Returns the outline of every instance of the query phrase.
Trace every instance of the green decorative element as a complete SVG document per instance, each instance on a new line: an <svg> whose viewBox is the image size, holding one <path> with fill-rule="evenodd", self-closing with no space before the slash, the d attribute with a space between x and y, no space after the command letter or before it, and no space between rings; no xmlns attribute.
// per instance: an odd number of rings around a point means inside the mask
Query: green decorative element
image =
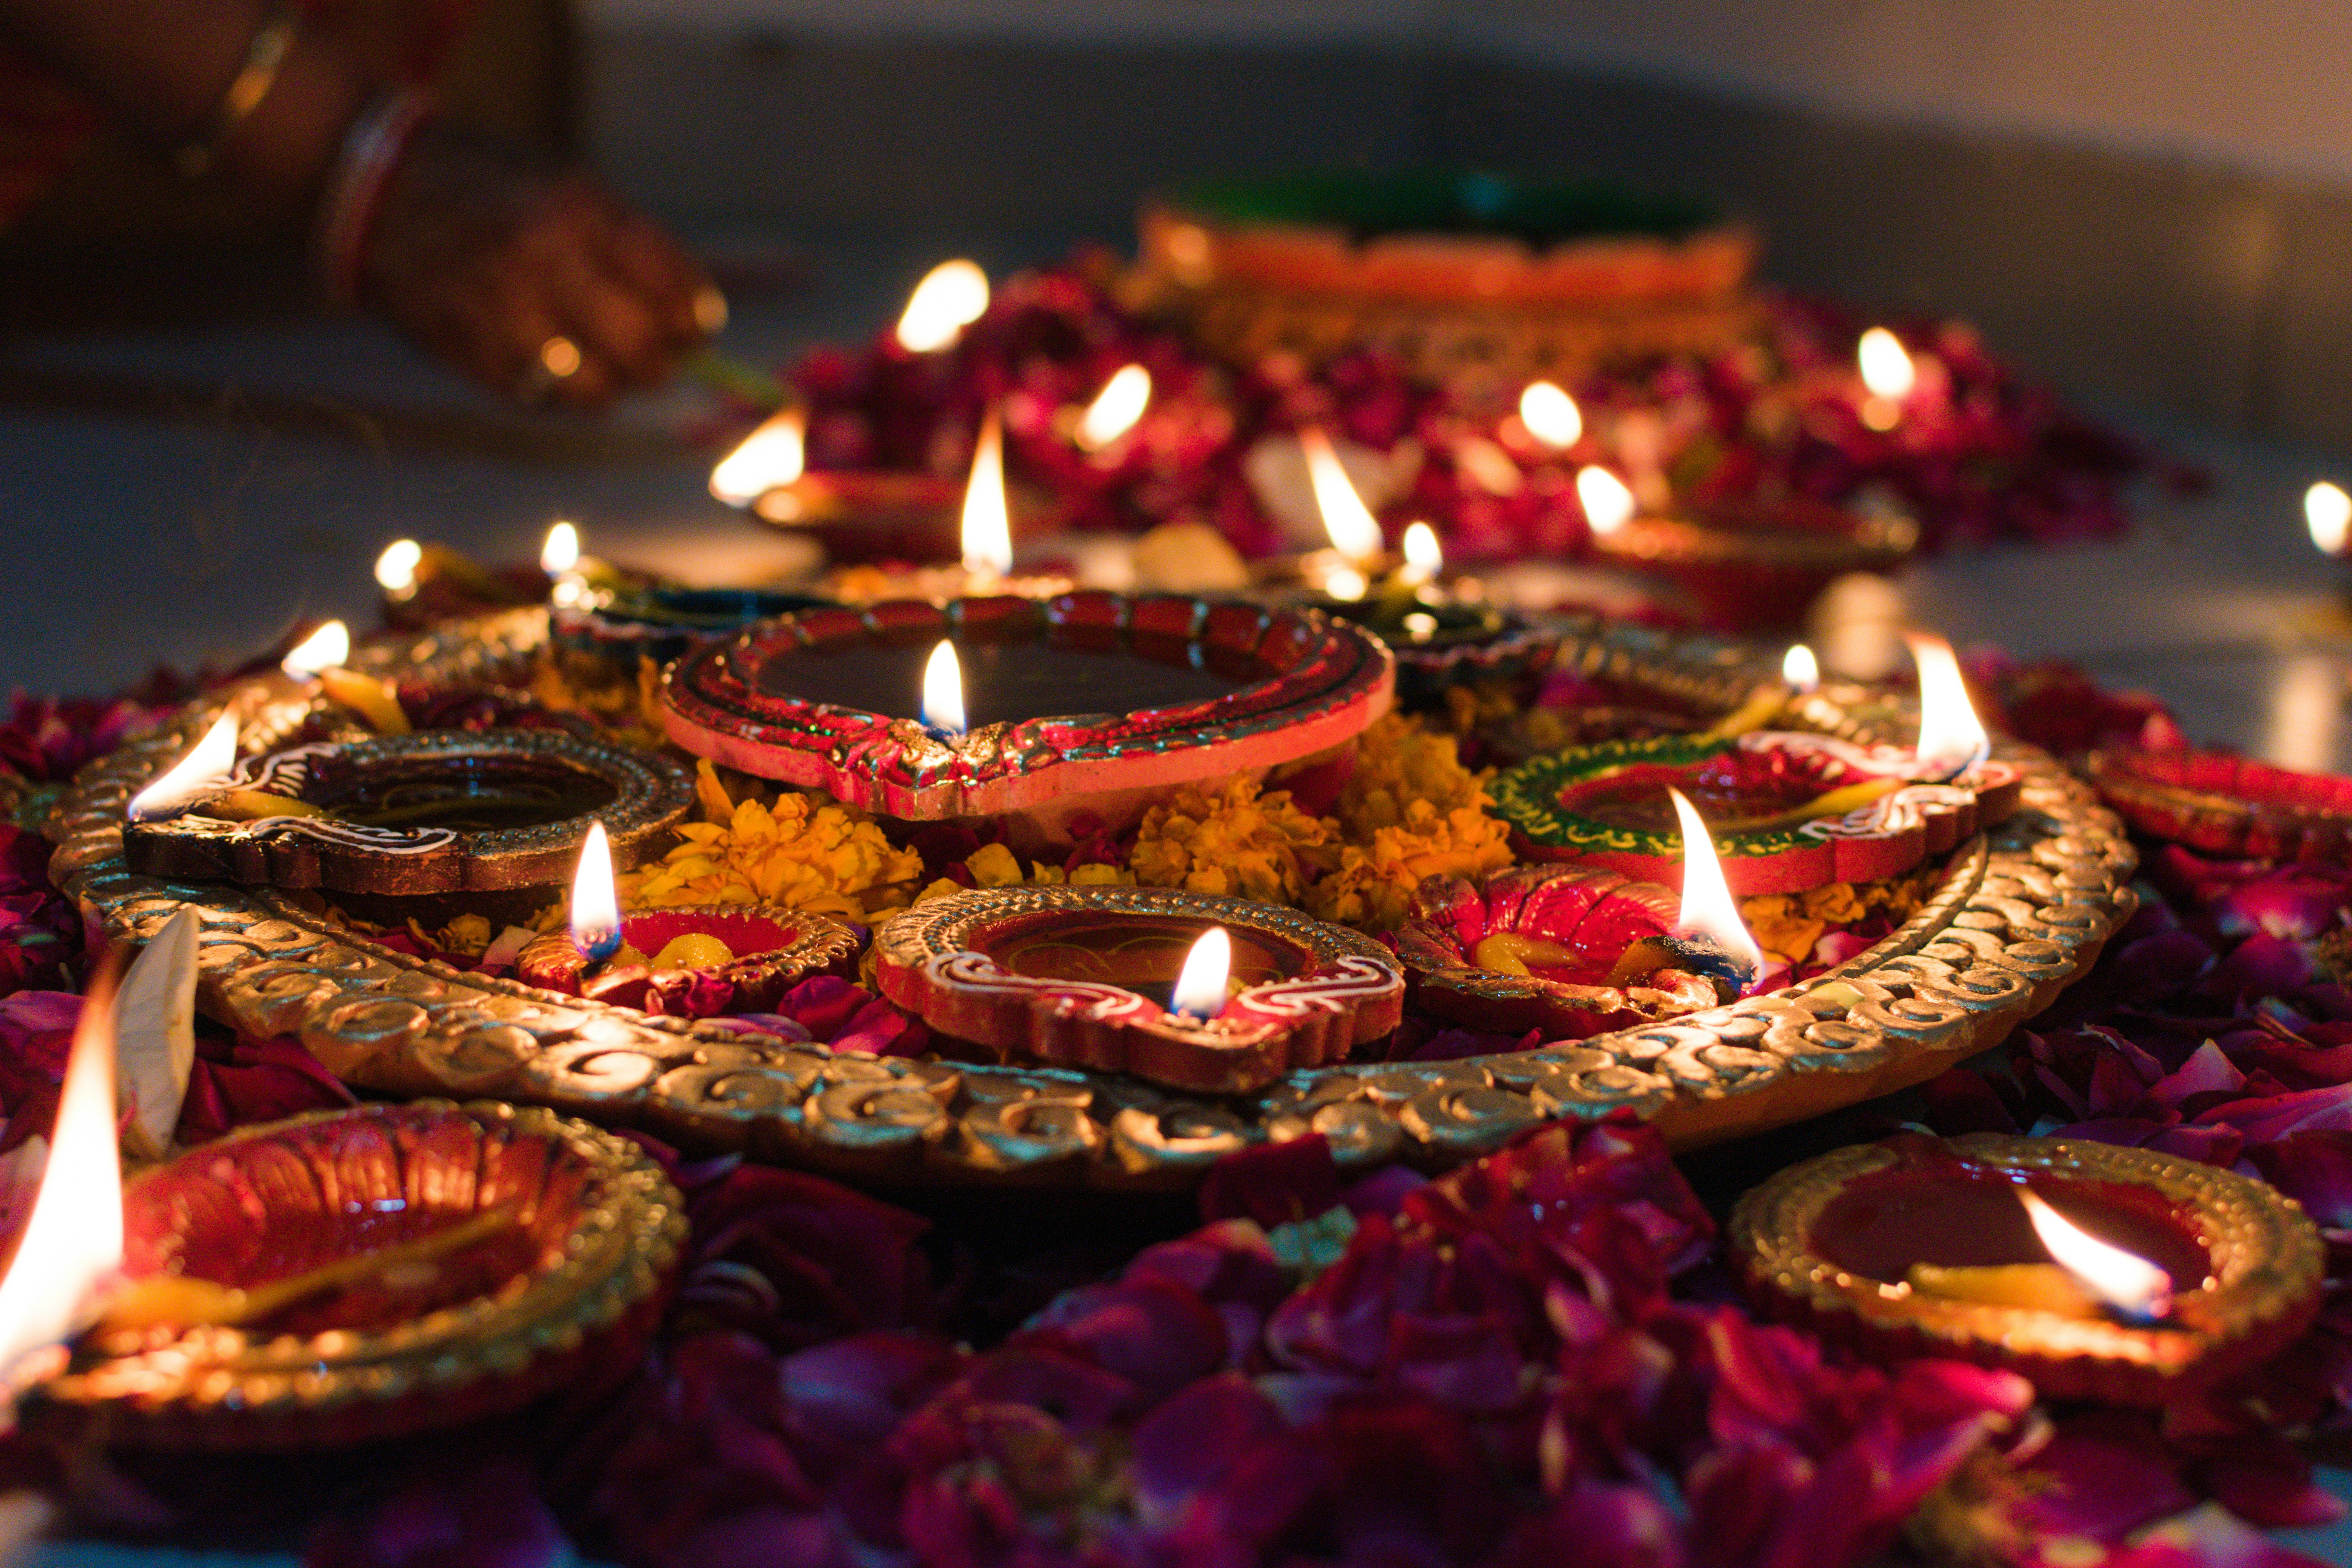
<svg viewBox="0 0 2352 1568"><path fill-rule="evenodd" d="M1376 174L1328 171L1202 181L1174 191L1175 204L1205 217L1228 223L1311 224L1342 226L1360 241L1396 234L1489 235L1514 237L1538 247L1572 240L1603 237L1640 237L1678 241L1722 221L1724 215L1713 204L1687 196L1648 193L1611 182L1592 180L1529 182L1490 172L1422 170Z"/></svg>
<svg viewBox="0 0 2352 1568"><path fill-rule="evenodd" d="M1536 758L1500 775L1490 787L1496 809L1524 838L1557 858L1639 858L1679 861L1683 854L1680 832L1671 827L1656 830L1631 826L1576 812L1561 805L1563 796L1575 788L1638 767L1693 772L1739 749L1737 741L1696 736L1666 736L1649 739L1606 742ZM1774 856L1806 847L1799 825L1755 830L1709 829L1719 856L1726 858Z"/></svg>

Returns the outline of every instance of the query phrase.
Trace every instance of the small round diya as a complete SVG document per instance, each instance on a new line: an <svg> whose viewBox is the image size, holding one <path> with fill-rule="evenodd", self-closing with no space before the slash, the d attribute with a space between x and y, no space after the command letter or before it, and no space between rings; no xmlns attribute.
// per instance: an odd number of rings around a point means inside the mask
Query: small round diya
<svg viewBox="0 0 2352 1568"><path fill-rule="evenodd" d="M2085 769L2103 799L2139 831L2212 854L2287 860L2344 860L2352 857L2352 779L2291 770L2231 754L2185 751L2125 751L2091 753Z"/></svg>
<svg viewBox="0 0 2352 1568"><path fill-rule="evenodd" d="M1678 919L1680 896L1657 884L1634 882L1608 869L1575 867L1517 867L1476 882L1456 877L1431 876L1415 889L1409 917L1391 940L1405 969L1416 1007L1471 1027L1513 1033L1539 1028L1547 1039L1579 1038L1701 1011L1725 1000L1708 979L1674 964L1663 946Z"/></svg>
<svg viewBox="0 0 2352 1568"><path fill-rule="evenodd" d="M693 780L665 758L548 729L436 731L297 746L247 761L214 794L171 818L125 823L122 847L131 870L165 879L226 879L281 889L398 895L491 890L558 883L569 878L591 822L604 822L618 865L632 866L660 850L693 802Z"/></svg>
<svg viewBox="0 0 2352 1568"><path fill-rule="evenodd" d="M775 906L711 905L646 909L623 917L621 954L601 966L583 956L569 933L550 933L523 949L517 962L517 978L528 985L652 1012L693 1015L771 1011L792 984L816 973L850 974L864 942L860 931L829 916ZM724 983L725 992L703 1001L697 981Z"/></svg>
<svg viewBox="0 0 2352 1568"><path fill-rule="evenodd" d="M876 937L878 984L885 994L941 1033L1013 1059L1130 1073L1171 1087L1221 1093L1255 1090L1293 1069L1324 1066L1393 1031L1401 1020L1405 984L1392 956L1372 939L1276 906L1166 889L1047 886L973 890L926 902L887 921ZM1212 926L1223 926L1233 942L1232 982L1223 1012L1206 1021L1171 1011L1171 993L1192 946Z"/></svg>
<svg viewBox="0 0 2352 1568"><path fill-rule="evenodd" d="M1396 688L1399 701L1409 709L1441 704L1446 688L1473 682L1507 680L1546 670L1559 644L1559 632L1494 606L1440 598L1376 594L1356 601L1318 595L1303 602L1328 616L1365 626L1387 644L1397 660Z"/></svg>
<svg viewBox="0 0 2352 1568"><path fill-rule="evenodd" d="M1835 882L1866 882L1898 874L2008 815L2016 806L2021 775L2004 763L1982 762L1956 783L1919 782L1912 752L1807 733L1753 731L1735 738L1697 735L1604 742L1538 758L1501 774L1491 786L1496 811L1512 824L1514 847L1523 858L1602 866L1643 881L1677 880L1683 843L1665 787L1673 785L1690 796L1707 824L1731 891L1741 896L1801 891Z"/></svg>
<svg viewBox="0 0 2352 1568"><path fill-rule="evenodd" d="M666 679L666 720L670 737L686 749L750 773L821 788L851 804L898 817L928 820L992 814L1029 814L1051 826L1083 811L1115 827L1138 816L1153 795L1179 784L1272 767L1346 742L1387 710L1392 694L1394 660L1376 637L1311 611L1270 609L1244 603L1080 591L1043 602L1014 596L895 602L789 616L683 658ZM956 645L971 729L944 739L918 719L924 668L940 640Z"/></svg>
<svg viewBox="0 0 2352 1568"><path fill-rule="evenodd" d="M2316 1226L2294 1202L2261 1183L2220 1168L2139 1149L2095 1142L1974 1134L1948 1142L1916 1134L1839 1150L1782 1172L1738 1201L1727 1237L1748 1291L1762 1309L1882 1356L1957 1356L2027 1375L2044 1395L2159 1405L2267 1358L2300 1334L2316 1313L2326 1252ZM2169 1277L2169 1303L2154 1315L2102 1310L2038 1235L2021 1193L2042 1199L2066 1226Z"/></svg>
<svg viewBox="0 0 2352 1568"><path fill-rule="evenodd" d="M869 470L807 470L792 481L767 489L752 502L753 513L768 523L814 536L835 562L950 561L961 555L960 523L967 480L921 472L873 469Z"/></svg>
<svg viewBox="0 0 2352 1568"><path fill-rule="evenodd" d="M62 1373L33 1388L22 1409L28 1426L71 1428L110 1444L147 1448L258 1450L347 1445L463 1425L562 1390L602 1387L627 1371L657 1319L688 1229L680 1197L656 1164L632 1142L545 1110L429 1100L323 1111L236 1131L139 1176L125 1190L125 1286Z"/></svg>
<svg viewBox="0 0 2352 1568"><path fill-rule="evenodd" d="M551 616L551 643L567 669L581 664L605 679L634 679L641 658L664 666L699 644L738 633L750 625L781 615L824 606L834 601L815 595L772 590L692 587L659 583L624 585L610 592L592 593L572 606L559 606Z"/></svg>
<svg viewBox="0 0 2352 1568"><path fill-rule="evenodd" d="M1698 515L1678 517L1636 516L1610 532L1593 534L1593 547L1603 560L1666 574L1688 592L1708 622L1743 632L1781 629L1801 625L1806 610L1833 579L1853 572L1889 572L1900 566L1916 549L1917 527L1909 518L1860 514L1815 501L1790 499L1769 505L1718 506Z"/></svg>

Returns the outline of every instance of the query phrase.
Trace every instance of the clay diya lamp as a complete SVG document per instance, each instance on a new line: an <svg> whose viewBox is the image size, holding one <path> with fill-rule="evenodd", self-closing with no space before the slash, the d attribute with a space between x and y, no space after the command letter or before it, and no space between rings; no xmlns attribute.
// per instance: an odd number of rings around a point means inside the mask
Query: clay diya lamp
<svg viewBox="0 0 2352 1568"><path fill-rule="evenodd" d="M629 1142L545 1110L423 1101L331 1110L237 1131L143 1173L121 1191L122 1259L97 1325L79 1338L65 1370L33 1387L19 1408L27 1426L135 1448L279 1450L349 1445L465 1425L558 1394L594 1392L632 1368L662 1309L688 1227L679 1197L655 1162Z"/></svg>
<svg viewBox="0 0 2352 1568"><path fill-rule="evenodd" d="M744 772L815 788L874 812L917 821L1004 815L1024 842L1055 842L1073 816L1089 813L1114 829L1136 819L1151 799L1172 786L1294 762L1351 738L1389 708L1394 661L1376 637L1312 612L1191 598L1077 592L1046 602L1006 596L935 604L908 601L790 616L688 655L665 678L666 728L679 746ZM924 720L924 675L945 641L961 671L961 713L938 728Z"/></svg>
<svg viewBox="0 0 2352 1568"><path fill-rule="evenodd" d="M541 936L519 954L516 977L529 985L659 1014L704 1016L725 1013L770 1011L791 985L814 973L849 974L864 942L863 932L829 916L775 906L740 905L682 906L621 914L608 847L601 830L592 830L581 854L570 900L570 931Z"/></svg>
<svg viewBox="0 0 2352 1568"><path fill-rule="evenodd" d="M1605 562L1667 577L1687 593L1708 622L1740 633L1790 628L1801 624L1807 609L1832 580L1853 572L1889 572L1900 567L1917 548L1917 526L1908 518L1864 514L1793 497L1772 503L1722 503L1683 516L1636 515L1605 528L1603 517L1591 516L1593 550Z"/></svg>
<svg viewBox="0 0 2352 1568"><path fill-rule="evenodd" d="M2165 1405L2265 1360L2302 1333L2317 1310L2326 1252L2317 1228L2297 1205L2263 1184L2225 1170L2140 1149L2091 1142L1975 1134L1948 1142L1916 1135L1846 1148L1784 1171L1741 1198L1728 1225L1727 1246L1750 1298L1763 1310L1880 1357L1948 1356L2014 1370L2048 1397Z"/></svg>
<svg viewBox="0 0 2352 1568"><path fill-rule="evenodd" d="M1398 700L1410 710L1441 704L1447 687L1475 682L1501 681L1540 673L1549 668L1559 644L1559 632L1490 605L1456 597L1443 585L1443 551L1433 529L1416 521L1405 532L1402 563L1359 597L1339 597L1327 591L1310 594L1297 602L1362 626L1382 639L1396 658Z"/></svg>
<svg viewBox="0 0 2352 1568"><path fill-rule="evenodd" d="M1607 869L1569 867L1517 867L1476 882L1456 877L1428 877L1415 890L1408 920L1390 939L1407 975L1415 1008L1470 1027L1515 1034L1539 1029L1547 1040L1580 1038L1696 1012L1732 999L1738 993L1723 966L1689 940L1675 934L1680 923L1677 895L1660 885L1633 881Z"/></svg>
<svg viewBox="0 0 2352 1568"><path fill-rule="evenodd" d="M228 755L208 754L221 730L131 800L123 835L126 861L135 874L172 879L225 879L283 889L407 896L506 889L561 883L570 876L590 826L603 821L624 864L633 866L664 849L694 799L691 776L665 758L551 730L436 731L294 746L234 765L235 721L226 718Z"/></svg>
<svg viewBox="0 0 2352 1568"><path fill-rule="evenodd" d="M2210 854L2283 860L2344 860L2352 855L2352 779L2291 770L2233 755L2198 751L2133 751L2093 752L2085 767L2102 799L2136 829Z"/></svg>
<svg viewBox="0 0 2352 1568"><path fill-rule="evenodd" d="M1160 888L1050 886L974 890L925 902L887 921L876 935L877 980L885 996L920 1016L936 1033L1005 1060L1127 1072L1171 1088L1214 1093L1248 1093L1293 1070L1328 1065L1392 1032L1401 1021L1405 983L1393 956L1373 940L1286 909ZM1213 931L1223 932L1229 963L1206 975L1187 962Z"/></svg>
<svg viewBox="0 0 2352 1568"><path fill-rule="evenodd" d="M551 642L564 674L599 685L635 679L643 660L663 667L698 645L737 634L751 624L781 615L824 606L835 601L818 595L772 590L688 587L677 584L648 583L580 593L555 605L551 618Z"/></svg>

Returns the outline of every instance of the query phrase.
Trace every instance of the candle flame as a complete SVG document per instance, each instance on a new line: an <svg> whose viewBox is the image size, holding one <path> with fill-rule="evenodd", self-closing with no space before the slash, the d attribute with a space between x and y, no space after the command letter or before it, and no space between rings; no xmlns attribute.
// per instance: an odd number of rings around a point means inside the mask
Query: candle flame
<svg viewBox="0 0 2352 1568"><path fill-rule="evenodd" d="M1089 452L1098 451L1128 432L1139 421L1149 404L1153 385L1149 371L1139 363L1129 363L1114 373L1082 416L1075 434L1079 447Z"/></svg>
<svg viewBox="0 0 2352 1568"><path fill-rule="evenodd" d="M415 590L423 552L421 544L414 539L400 539L388 545L378 557L373 571L374 578L384 592L396 595L407 595Z"/></svg>
<svg viewBox="0 0 2352 1568"><path fill-rule="evenodd" d="M124 1234L115 1094L115 1000L120 964L111 955L92 979L77 1024L42 1179L5 1279L0 1278L0 1367L67 1338L89 1321L92 1296L121 1266Z"/></svg>
<svg viewBox="0 0 2352 1568"><path fill-rule="evenodd" d="M2304 510L2310 536L2318 549L2330 555L2344 554L2348 535L2352 537L2352 495L2333 482L2324 480L2314 483L2305 493Z"/></svg>
<svg viewBox="0 0 2352 1568"><path fill-rule="evenodd" d="M2029 1188L2020 1187L2017 1194L2027 1210L2035 1231L2054 1261L2087 1291L2126 1315L2143 1319L2165 1316L2169 1310L2173 1281L2166 1270L2135 1254L2087 1234Z"/></svg>
<svg viewBox="0 0 2352 1568"><path fill-rule="evenodd" d="M1817 658L1807 644L1799 643L1791 646L1784 656L1782 672L1784 682L1800 693L1811 693L1818 688L1822 676Z"/></svg>
<svg viewBox="0 0 2352 1568"><path fill-rule="evenodd" d="M1408 580L1417 584L1433 582L1442 571L1444 563L1443 549L1434 531L1424 521L1415 521L1407 526L1402 537L1402 547L1406 564L1405 574Z"/></svg>
<svg viewBox="0 0 2352 1568"><path fill-rule="evenodd" d="M1003 472L1000 413L992 406L985 416L975 449L962 510L961 532L963 567L968 574L987 581L1010 573L1013 563L1009 508Z"/></svg>
<svg viewBox="0 0 2352 1568"><path fill-rule="evenodd" d="M127 807L128 819L138 823L172 816L218 788L236 766L239 726L234 711L226 711L186 755L131 797Z"/></svg>
<svg viewBox="0 0 2352 1568"><path fill-rule="evenodd" d="M895 331L898 343L909 353L930 353L947 348L957 342L964 328L985 313L990 300L990 287L985 272L970 259L955 258L940 264L928 272L913 291Z"/></svg>
<svg viewBox="0 0 2352 1568"><path fill-rule="evenodd" d="M583 842L572 889L570 910L570 927L573 946L591 962L604 962L618 952L623 943L620 910L607 832L601 821L593 821Z"/></svg>
<svg viewBox="0 0 2352 1568"><path fill-rule="evenodd" d="M940 640L925 666L921 707L922 722L930 729L961 737L967 729L960 663L952 641Z"/></svg>
<svg viewBox="0 0 2352 1568"><path fill-rule="evenodd" d="M1521 395L1517 410L1522 423L1538 443L1556 451L1573 446L1580 437L1584 427L1580 411L1571 395L1558 384L1546 379L1529 383Z"/></svg>
<svg viewBox="0 0 2352 1568"><path fill-rule="evenodd" d="M1226 990L1232 964L1232 946L1229 934L1223 926L1212 926L1196 940L1186 958L1171 994L1171 1011L1204 1021L1217 1017L1226 1006Z"/></svg>
<svg viewBox="0 0 2352 1568"><path fill-rule="evenodd" d="M340 619L331 619L315 629L313 633L288 653L281 661L281 668L289 677L299 680L306 679L323 669L343 665L350 656L351 639L346 624Z"/></svg>
<svg viewBox="0 0 2352 1568"><path fill-rule="evenodd" d="M1911 393L1916 382L1915 362L1899 339L1889 330L1876 326L1863 333L1857 350L1858 367L1864 385L1874 396L1897 401Z"/></svg>
<svg viewBox="0 0 2352 1568"><path fill-rule="evenodd" d="M1341 567L1330 573L1324 582L1324 592L1333 599L1350 602L1363 599L1370 591L1370 583L1365 574L1350 567Z"/></svg>
<svg viewBox="0 0 2352 1568"><path fill-rule="evenodd" d="M1382 531L1353 486L1328 437L1318 426L1304 426L1297 435L1306 459L1317 506L1334 548L1351 561L1360 563L1381 555L1383 546Z"/></svg>
<svg viewBox="0 0 2352 1568"><path fill-rule="evenodd" d="M1576 475L1576 488L1590 528L1595 535L1605 536L1618 532L1633 517L1636 502L1632 491L1615 474L1599 465L1586 465Z"/></svg>
<svg viewBox="0 0 2352 1568"><path fill-rule="evenodd" d="M1677 789L1668 786L1680 825L1685 854L1682 899L1676 931L1705 935L1746 962L1752 971L1761 971L1763 951L1743 923L1706 826L1692 803Z"/></svg>
<svg viewBox="0 0 2352 1568"><path fill-rule="evenodd" d="M1990 752L1989 734L1973 710L1950 643L1939 637L1913 635L1906 637L1918 669L1922 723L1914 752L1925 770L1940 776L1954 776L1972 767Z"/></svg>
<svg viewBox="0 0 2352 1568"><path fill-rule="evenodd" d="M578 564L581 555L581 543L577 528L571 522L559 521L548 531L540 558L541 569L551 577L558 577L573 570Z"/></svg>
<svg viewBox="0 0 2352 1568"><path fill-rule="evenodd" d="M797 407L780 410L751 433L712 469L709 481L709 493L724 503L738 507L749 506L766 492L798 480L805 468L805 413Z"/></svg>

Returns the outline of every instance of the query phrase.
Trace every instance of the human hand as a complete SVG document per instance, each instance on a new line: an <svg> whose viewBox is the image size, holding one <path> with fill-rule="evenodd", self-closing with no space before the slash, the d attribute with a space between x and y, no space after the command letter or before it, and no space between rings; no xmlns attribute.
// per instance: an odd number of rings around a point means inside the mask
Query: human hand
<svg viewBox="0 0 2352 1568"><path fill-rule="evenodd" d="M583 175L541 171L504 148L436 123L417 130L383 189L360 262L360 299L446 362L492 389L520 399L598 408L624 390L657 384L724 320L723 301L694 262L656 225L612 198Z"/></svg>

